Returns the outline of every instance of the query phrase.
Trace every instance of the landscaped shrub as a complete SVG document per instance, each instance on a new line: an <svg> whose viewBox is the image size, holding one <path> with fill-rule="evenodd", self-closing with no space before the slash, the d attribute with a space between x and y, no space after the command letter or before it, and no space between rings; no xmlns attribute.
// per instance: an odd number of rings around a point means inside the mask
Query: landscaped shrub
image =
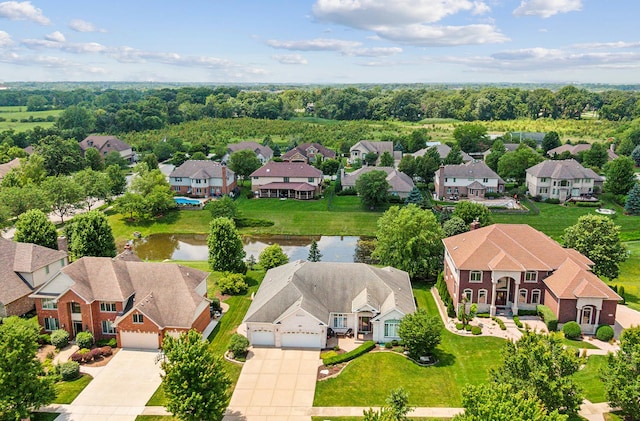
<svg viewBox="0 0 640 421"><path fill-rule="evenodd" d="M102 339L97 341L96 344L99 347L103 347L108 346L112 348L114 348L117 346L117 342L115 338L110 338L112 339Z"/></svg>
<svg viewBox="0 0 640 421"><path fill-rule="evenodd" d="M210 306L213 311L221 311L222 309L220 303L220 299L215 297L211 299L211 303Z"/></svg>
<svg viewBox="0 0 640 421"><path fill-rule="evenodd" d="M60 329L56 330L51 333L51 344L55 346L56 348L60 349L68 345L69 339L69 334L66 330Z"/></svg>
<svg viewBox="0 0 640 421"><path fill-rule="evenodd" d="M481 318L488 318L486 319L490 318L490 314L488 313L478 313L477 312L476 317Z"/></svg>
<svg viewBox="0 0 640 421"><path fill-rule="evenodd" d="M513 319L515 325L519 328L523 328L523 325L518 316L514 316Z"/></svg>
<svg viewBox="0 0 640 421"><path fill-rule="evenodd" d="M83 359L83 355L79 354L77 353L79 352L74 352L74 353L70 355L69 359L74 362L81 362Z"/></svg>
<svg viewBox="0 0 640 421"><path fill-rule="evenodd" d="M78 350L75 354L79 355L81 359L81 362L87 363L93 360L93 354L92 354L90 349L85 348L81 348L83 349Z"/></svg>
<svg viewBox="0 0 640 421"><path fill-rule="evenodd" d="M471 329L471 333L474 335L480 335L482 332L482 330L480 326L473 326Z"/></svg>
<svg viewBox="0 0 640 421"><path fill-rule="evenodd" d="M102 356L104 357L111 356L113 352L112 347L110 346L104 346L100 348L102 352Z"/></svg>
<svg viewBox="0 0 640 421"><path fill-rule="evenodd" d="M41 345L51 344L51 336L48 334L40 334L38 338L38 344Z"/></svg>
<svg viewBox="0 0 640 421"><path fill-rule="evenodd" d="M579 324L575 321L571 321L564 324L562 328L562 332L564 333L565 338L573 340L580 338L582 331L581 333L581 328Z"/></svg>
<svg viewBox="0 0 640 421"><path fill-rule="evenodd" d="M249 343L248 339L244 336L239 334L235 334L231 336L228 347L228 351L233 354L233 358L237 359L246 357L248 346L249 348Z"/></svg>
<svg viewBox="0 0 640 421"><path fill-rule="evenodd" d="M250 227L269 227L275 225L274 221L264 219L254 218L241 217L237 218L233 218L237 228Z"/></svg>
<svg viewBox="0 0 640 421"><path fill-rule="evenodd" d="M596 333L596 338L602 341L607 342L614 338L614 331L612 327L608 325L602 325L597 328Z"/></svg>
<svg viewBox="0 0 640 421"><path fill-rule="evenodd" d="M394 346L398 346L399 342L398 340L394 339L391 341L391 345Z"/></svg>
<svg viewBox="0 0 640 421"><path fill-rule="evenodd" d="M455 324L457 330L463 330L464 328L464 327L463 323L459 322Z"/></svg>
<svg viewBox="0 0 640 421"><path fill-rule="evenodd" d="M87 331L83 332L79 332L76 336L76 343L79 347L80 348L90 348L93 344L93 334L90 332Z"/></svg>
<svg viewBox="0 0 640 421"><path fill-rule="evenodd" d="M374 349L376 345L373 341L367 341L361 345L357 348L349 352L332 357L323 359L323 364L326 366L333 365L349 361L358 357Z"/></svg>
<svg viewBox="0 0 640 421"><path fill-rule="evenodd" d="M103 356L102 349L100 348L95 348L90 351L90 352L92 359L95 359Z"/></svg>
<svg viewBox="0 0 640 421"><path fill-rule="evenodd" d="M243 275L234 273L229 273L222 276L217 282L219 288L222 294L236 295L240 295L246 293L248 286Z"/></svg>
<svg viewBox="0 0 640 421"><path fill-rule="evenodd" d="M559 204L560 202L560 200L556 198L548 198L544 200L545 203L552 204Z"/></svg>
<svg viewBox="0 0 640 421"><path fill-rule="evenodd" d="M503 321L500 319L496 317L493 317L492 320L496 322L500 328L502 330L506 330L506 327Z"/></svg>
<svg viewBox="0 0 640 421"><path fill-rule="evenodd" d="M577 202L576 205L578 207L592 207L596 208L601 206L602 204L602 203L598 201L596 202Z"/></svg>
<svg viewBox="0 0 640 421"><path fill-rule="evenodd" d="M341 191L336 193L336 195L341 196L357 196L357 192L355 188L351 187L343 189Z"/></svg>
<svg viewBox="0 0 640 421"><path fill-rule="evenodd" d="M467 324L467 325L464 326L464 328L466 331L470 331L472 330L472 326Z"/></svg>
<svg viewBox="0 0 640 421"><path fill-rule="evenodd" d="M444 276L443 272L440 272L436 283L436 288L439 294L441 299L447 308L447 313L448 317L455 317L455 308L453 304L452 298L451 298L445 281L444 280Z"/></svg>
<svg viewBox="0 0 640 421"><path fill-rule="evenodd" d="M518 312L518 316L534 316L538 315L538 314L537 310L533 310L519 309Z"/></svg>
<svg viewBox="0 0 640 421"><path fill-rule="evenodd" d="M555 331L557 330L558 320L554 313L552 312L550 308L544 305L537 305L537 314L542 318L546 325L549 332Z"/></svg>
<svg viewBox="0 0 640 421"><path fill-rule="evenodd" d="M626 300L625 294L625 290L624 286L620 286L618 289L618 295L623 299L618 303L622 304L625 304Z"/></svg>
<svg viewBox="0 0 640 421"><path fill-rule="evenodd" d="M77 379L79 376L79 366L78 362L72 361L68 361L63 363L58 366L58 371L60 375L64 381L69 381Z"/></svg>
<svg viewBox="0 0 640 421"><path fill-rule="evenodd" d="M392 343L390 342L388 342L384 344L385 349L392 349L393 347Z"/></svg>

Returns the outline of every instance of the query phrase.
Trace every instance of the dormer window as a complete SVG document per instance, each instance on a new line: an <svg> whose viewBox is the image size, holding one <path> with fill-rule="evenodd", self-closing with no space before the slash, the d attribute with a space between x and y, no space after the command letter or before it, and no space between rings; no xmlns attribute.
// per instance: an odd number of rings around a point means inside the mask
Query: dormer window
<svg viewBox="0 0 640 421"><path fill-rule="evenodd" d="M133 323L136 324L143 324L144 322L144 318L142 314L136 313L137 314L133 314L132 319Z"/></svg>

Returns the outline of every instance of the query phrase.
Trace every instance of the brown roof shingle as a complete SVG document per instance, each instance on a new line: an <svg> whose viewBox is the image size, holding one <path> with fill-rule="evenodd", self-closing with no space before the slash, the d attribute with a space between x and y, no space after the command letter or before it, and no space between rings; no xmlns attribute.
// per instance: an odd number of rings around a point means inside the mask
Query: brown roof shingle
<svg viewBox="0 0 640 421"><path fill-rule="evenodd" d="M114 136L108 136L90 135L80 142L80 148L84 151L91 147L101 150L108 144L110 145L109 149L117 151L121 151L131 149L131 146Z"/></svg>
<svg viewBox="0 0 640 421"><path fill-rule="evenodd" d="M266 164L252 173L250 177L290 177L317 178L323 175L322 171L308 164L299 162L277 162L271 161Z"/></svg>
<svg viewBox="0 0 640 421"><path fill-rule="evenodd" d="M207 179L218 178L222 178L222 174L223 168L226 168L227 173L233 177L234 172L230 169L222 165L209 160L186 160L183 164L176 168L170 173L169 177L177 177Z"/></svg>

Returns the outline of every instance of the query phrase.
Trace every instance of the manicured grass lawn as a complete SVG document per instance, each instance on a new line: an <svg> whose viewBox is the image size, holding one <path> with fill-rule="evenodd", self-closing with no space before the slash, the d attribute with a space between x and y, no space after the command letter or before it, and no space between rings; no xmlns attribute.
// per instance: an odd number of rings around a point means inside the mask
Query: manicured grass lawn
<svg viewBox="0 0 640 421"><path fill-rule="evenodd" d="M436 353L440 363L430 367L421 367L400 355L387 352L370 353L351 362L338 377L317 383L314 406L382 406L390 390L394 388L403 387L408 393L411 406L426 406L459 407L461 403L461 390L465 384L480 384L487 381L490 369L498 365L504 340L496 337L462 337L443 330L442 341ZM426 286L419 286L413 290L420 307L425 307L430 314L436 314L437 308L433 298Z"/></svg>
<svg viewBox="0 0 640 421"><path fill-rule="evenodd" d="M91 381L93 378L87 374L83 374L78 379L71 381L62 381L55 384L55 388L57 393L57 396L53 403L60 404L70 404L82 391Z"/></svg>
<svg viewBox="0 0 640 421"><path fill-rule="evenodd" d="M61 414L57 413L39 412L35 412L31 414L31 421L53 421Z"/></svg>
<svg viewBox="0 0 640 421"><path fill-rule="evenodd" d="M627 305L631 308L640 311L640 241L636 241L632 242L628 242L625 244L630 252L629 257L625 262L620 265L620 278L608 283L613 285L624 286L625 290L625 296Z"/></svg>
<svg viewBox="0 0 640 421"><path fill-rule="evenodd" d="M607 357L602 355L593 355L588 358L586 366L581 370L573 375L574 379L584 390L585 398L594 403L607 401L606 400L604 385L600 379L600 370L606 367Z"/></svg>
<svg viewBox="0 0 640 421"><path fill-rule="evenodd" d="M312 421L360 421L364 420L364 417L353 417L349 416L343 417L338 417L316 416L311 416ZM415 417L411 417L410 420L415 421L444 421L451 420L451 418L435 418Z"/></svg>
<svg viewBox="0 0 640 421"><path fill-rule="evenodd" d="M582 341L578 340L571 340L563 337L562 340L563 344L567 346L582 349L599 349L598 347L592 344L585 340Z"/></svg>

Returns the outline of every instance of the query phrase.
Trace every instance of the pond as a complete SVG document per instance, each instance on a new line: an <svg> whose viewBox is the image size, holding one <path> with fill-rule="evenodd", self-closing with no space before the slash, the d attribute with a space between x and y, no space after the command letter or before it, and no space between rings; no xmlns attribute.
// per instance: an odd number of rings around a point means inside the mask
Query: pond
<svg viewBox="0 0 640 421"><path fill-rule="evenodd" d="M277 243L289 257L290 261L307 258L310 246L313 239L317 241L324 262L352 262L355 249L359 236L289 236L275 235L263 236L243 236L244 249L248 258L252 254L257 261L262 250L269 245ZM156 234L141 238L133 241L133 249L137 256L144 260L208 260L207 234Z"/></svg>

